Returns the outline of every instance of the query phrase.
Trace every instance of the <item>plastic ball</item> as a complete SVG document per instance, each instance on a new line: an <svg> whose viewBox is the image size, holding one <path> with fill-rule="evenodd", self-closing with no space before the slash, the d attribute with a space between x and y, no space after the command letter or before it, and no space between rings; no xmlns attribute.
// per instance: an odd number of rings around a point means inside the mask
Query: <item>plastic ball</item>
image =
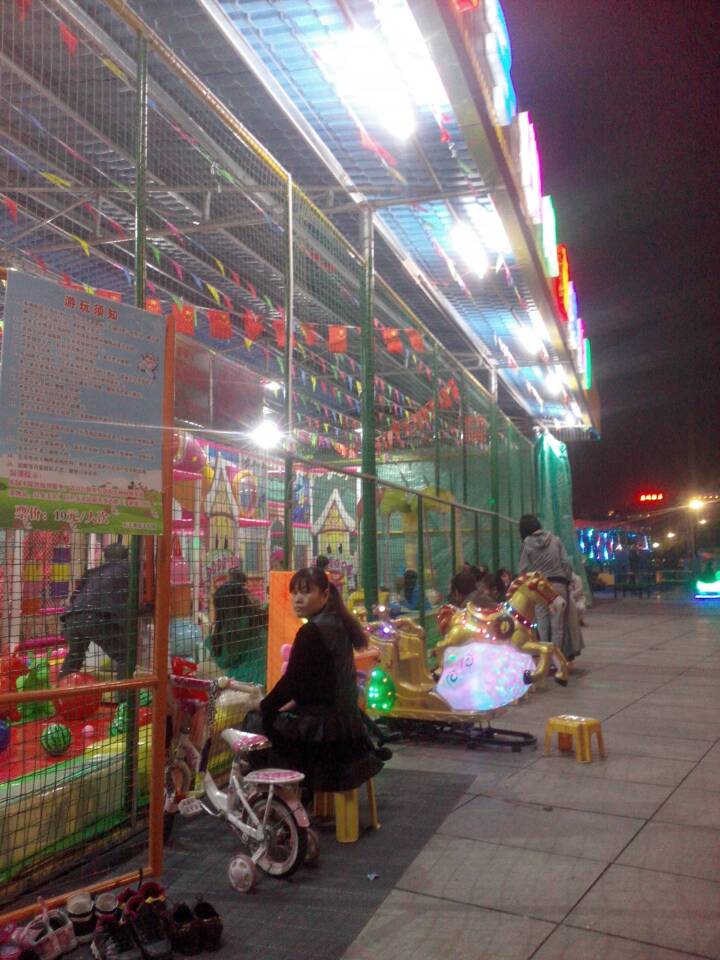
<svg viewBox="0 0 720 960"><path fill-rule="evenodd" d="M81 733L82 737L86 740L90 740L94 737L95 733L95 729L93 725L87 724L82 728Z"/></svg>
<svg viewBox="0 0 720 960"><path fill-rule="evenodd" d="M367 703L369 708L380 713L390 713L397 697L397 692L393 680L386 672L379 668L374 668L370 676L370 682L367 689Z"/></svg>
<svg viewBox="0 0 720 960"><path fill-rule="evenodd" d="M9 747L11 738L11 726L4 720L0 720L0 755Z"/></svg>
<svg viewBox="0 0 720 960"><path fill-rule="evenodd" d="M141 709L138 712L138 725L142 726L150 724L152 721L152 709L148 706L139 708Z"/></svg>
<svg viewBox="0 0 720 960"><path fill-rule="evenodd" d="M110 736L116 736L127 732L128 716L127 702L119 703L110 727Z"/></svg>
<svg viewBox="0 0 720 960"><path fill-rule="evenodd" d="M141 707L146 707L152 705L152 695L151 691L143 689L140 693L139 698L139 702Z"/></svg>
<svg viewBox="0 0 720 960"><path fill-rule="evenodd" d="M57 714L67 721L81 721L89 719L99 710L101 703L101 695L98 691L83 695L78 695L71 697L59 697L54 701ZM84 686L97 683L97 679L89 673L71 673L60 679L57 685L58 688Z"/></svg>
<svg viewBox="0 0 720 960"><path fill-rule="evenodd" d="M45 727L41 734L40 740L42 748L51 756L60 756L69 749L72 739L70 730L62 724L54 723Z"/></svg>

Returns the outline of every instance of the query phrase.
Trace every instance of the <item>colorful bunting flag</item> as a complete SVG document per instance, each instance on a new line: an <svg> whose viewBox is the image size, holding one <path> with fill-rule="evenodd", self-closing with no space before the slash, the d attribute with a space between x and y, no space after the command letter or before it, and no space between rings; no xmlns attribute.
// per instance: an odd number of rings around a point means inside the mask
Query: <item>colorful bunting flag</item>
<svg viewBox="0 0 720 960"><path fill-rule="evenodd" d="M78 41L77 37L64 23L60 21L59 26L60 35L63 43L71 56L75 56L77 51Z"/></svg>
<svg viewBox="0 0 720 960"><path fill-rule="evenodd" d="M18 213L17 203L13 200L7 197L4 197L3 200L5 206L8 214L13 221L13 222L17 223Z"/></svg>
<svg viewBox="0 0 720 960"><path fill-rule="evenodd" d="M176 332L189 336L194 336L196 327L195 320L195 310L193 306L189 305L183 305L180 309L174 304L171 314L174 319Z"/></svg>
<svg viewBox="0 0 720 960"><path fill-rule="evenodd" d="M214 301L219 305L220 303L220 298L218 290L211 284L206 282L206 286Z"/></svg>
<svg viewBox="0 0 720 960"><path fill-rule="evenodd" d="M272 321L273 328L276 344L279 349L284 349L286 344L286 325L284 319L274 318Z"/></svg>
<svg viewBox="0 0 720 960"><path fill-rule="evenodd" d="M31 7L32 0L16 0L16 7L18 19L21 24L24 22Z"/></svg>
<svg viewBox="0 0 720 960"><path fill-rule="evenodd" d="M311 347L318 341L319 337L310 325L306 323L301 323L300 326L301 331L308 347Z"/></svg>

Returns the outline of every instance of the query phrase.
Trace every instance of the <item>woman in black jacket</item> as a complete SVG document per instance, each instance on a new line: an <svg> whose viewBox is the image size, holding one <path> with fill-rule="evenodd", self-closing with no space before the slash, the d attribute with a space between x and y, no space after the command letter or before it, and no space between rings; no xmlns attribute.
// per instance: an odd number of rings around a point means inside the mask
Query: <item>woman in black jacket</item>
<svg viewBox="0 0 720 960"><path fill-rule="evenodd" d="M273 751L288 765L305 773L307 790L338 791L353 790L383 768L369 739L358 704L358 690L353 650L367 647L368 639L361 625L347 610L339 593L322 570L315 568L303 568L294 574L289 587L295 614L306 621L296 635L286 672L260 704L264 731L273 743Z"/></svg>

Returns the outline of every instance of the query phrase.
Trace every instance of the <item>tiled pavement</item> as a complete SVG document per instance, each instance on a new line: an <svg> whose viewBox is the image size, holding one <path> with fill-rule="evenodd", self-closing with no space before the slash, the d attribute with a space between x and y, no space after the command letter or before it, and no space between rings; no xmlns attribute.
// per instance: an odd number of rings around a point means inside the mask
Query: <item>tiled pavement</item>
<svg viewBox="0 0 720 960"><path fill-rule="evenodd" d="M206 892L226 920L225 945L217 959L252 956L254 960L598 960L678 960L701 957L720 959L720 662L720 607L642 600L600 601L590 613L585 650L565 690L549 680L525 703L511 709L498 725L533 732L541 742L546 718L561 711L597 716L602 722L609 758L580 765L570 756L466 750L463 746L427 742L402 745L378 780L381 831L365 834L357 845L337 845L331 832L323 835L321 868L301 871L289 882L263 879L256 895L240 896L229 887L224 871L237 844L224 827L208 819L179 824L164 876L172 900Z"/></svg>
<svg viewBox="0 0 720 960"><path fill-rule="evenodd" d="M720 958L720 710L717 687L720 680L720 608L652 600L600 601L590 614L585 650L566 690L549 681L525 703L511 709L499 725L528 730L541 740L547 716L566 711L601 718L609 759L580 765L570 756L544 757L541 750L516 754L494 752L468 753L460 747L426 743L400 747L389 769L476 774L465 791L424 846L344 955L344 960L427 960L444 957L463 960L675 960L694 957Z"/></svg>

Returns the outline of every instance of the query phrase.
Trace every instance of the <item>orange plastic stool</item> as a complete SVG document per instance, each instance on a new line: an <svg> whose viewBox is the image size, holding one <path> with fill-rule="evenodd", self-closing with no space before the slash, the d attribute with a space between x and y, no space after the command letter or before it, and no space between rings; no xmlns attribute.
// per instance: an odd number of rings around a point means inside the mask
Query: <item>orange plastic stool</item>
<svg viewBox="0 0 720 960"><path fill-rule="evenodd" d="M334 815L336 827L336 840L341 843L352 843L357 841L360 835L359 818L359 788L343 792L329 793L316 793L314 800L314 812L317 817L330 817ZM377 811L377 804L374 783L371 778L366 784L371 827L376 830L380 828Z"/></svg>
<svg viewBox="0 0 720 960"><path fill-rule="evenodd" d="M553 733L558 733L558 749L562 752L570 752L574 745L576 761L587 763L592 762L591 737L595 733L599 756L605 759L606 755L600 721L596 719L572 715L559 715L548 719L546 726L544 751L546 756L550 754Z"/></svg>

